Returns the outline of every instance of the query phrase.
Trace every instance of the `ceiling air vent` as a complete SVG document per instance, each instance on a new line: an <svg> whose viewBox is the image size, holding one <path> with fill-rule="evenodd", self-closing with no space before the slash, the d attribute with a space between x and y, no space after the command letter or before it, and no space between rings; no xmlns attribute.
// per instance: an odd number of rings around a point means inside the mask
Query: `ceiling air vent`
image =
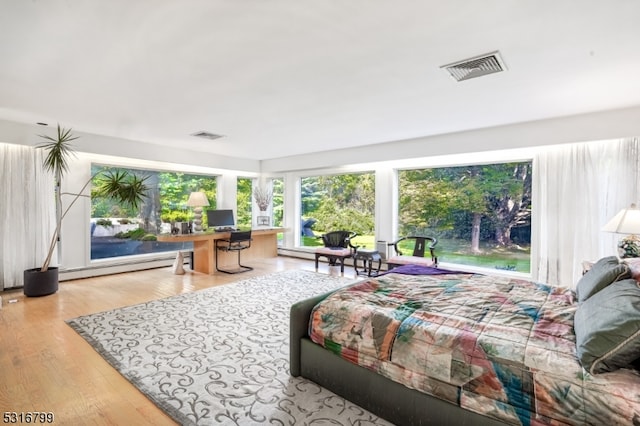
<svg viewBox="0 0 640 426"><path fill-rule="evenodd" d="M440 67L447 70L456 81L461 81L490 74L505 71L506 67L498 51L496 51L491 53L472 58L446 65Z"/></svg>
<svg viewBox="0 0 640 426"><path fill-rule="evenodd" d="M197 137L213 140L224 137L222 136L224 135L220 135L204 131L198 131L200 132L193 133L190 135Z"/></svg>

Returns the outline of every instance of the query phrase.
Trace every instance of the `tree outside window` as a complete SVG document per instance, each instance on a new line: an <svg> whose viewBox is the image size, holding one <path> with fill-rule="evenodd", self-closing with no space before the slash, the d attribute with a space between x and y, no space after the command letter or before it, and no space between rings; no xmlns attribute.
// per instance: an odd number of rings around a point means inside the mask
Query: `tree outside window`
<svg viewBox="0 0 640 426"><path fill-rule="evenodd" d="M237 178L237 214L236 227L251 228L252 226L252 205L253 183L253 179L249 178Z"/></svg>
<svg viewBox="0 0 640 426"><path fill-rule="evenodd" d="M272 225L275 227L282 227L284 222L284 178L273 178L272 181Z"/></svg>
<svg viewBox="0 0 640 426"><path fill-rule="evenodd" d="M192 250L192 243L160 243L156 241L156 235L171 232L171 227L178 222L187 222L193 218L193 210L186 205L190 192L201 191L207 195L211 209L216 207L216 177L212 176L152 170L126 169L97 164L92 166L92 175L102 168L114 171L126 171L131 174L147 178L146 183L149 188L148 194L138 210L123 207L109 200L92 195L91 202L91 260L177 250ZM202 227L206 227L206 216ZM94 186L99 182L93 181Z"/></svg>
<svg viewBox="0 0 640 426"><path fill-rule="evenodd" d="M531 214L531 162L506 163L398 171L399 183L399 232L401 236L412 235L435 236L439 241L436 249L440 262L446 262L530 273Z"/></svg>
<svg viewBox="0 0 640 426"><path fill-rule="evenodd" d="M358 234L353 243L362 247L375 248L375 177L373 173L356 173L336 175L302 177L301 182L301 223L302 227L301 246L313 246L322 245L321 240L317 237L326 232L338 230L345 230L352 231Z"/></svg>

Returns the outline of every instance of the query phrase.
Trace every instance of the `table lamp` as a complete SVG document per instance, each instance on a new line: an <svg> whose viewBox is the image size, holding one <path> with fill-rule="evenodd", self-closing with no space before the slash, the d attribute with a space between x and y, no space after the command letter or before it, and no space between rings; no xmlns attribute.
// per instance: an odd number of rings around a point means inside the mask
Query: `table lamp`
<svg viewBox="0 0 640 426"><path fill-rule="evenodd" d="M640 234L640 210L634 203L629 208L623 209L610 220L601 230L608 232L624 234L631 234L623 239L618 243L619 255L622 258L629 258L640 257L640 238L635 234Z"/></svg>
<svg viewBox="0 0 640 426"><path fill-rule="evenodd" d="M194 207L194 232L202 232L202 207L210 205L206 196L203 192L191 192L191 193L187 202L187 206Z"/></svg>

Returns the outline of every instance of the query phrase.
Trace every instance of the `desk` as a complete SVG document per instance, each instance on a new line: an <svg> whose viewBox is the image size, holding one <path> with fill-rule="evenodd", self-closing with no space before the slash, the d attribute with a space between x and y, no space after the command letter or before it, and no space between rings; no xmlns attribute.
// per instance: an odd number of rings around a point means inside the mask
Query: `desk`
<svg viewBox="0 0 640 426"><path fill-rule="evenodd" d="M162 234L157 236L157 241L162 242L193 242L194 250L193 258L195 271L207 274L212 274L216 273L214 260L215 250L215 240L229 238L230 232L203 232L199 233L176 235ZM257 228L252 230L252 243L250 248L242 252L242 261L248 263L253 259L263 259L277 256L277 234L284 231L284 228ZM232 253L220 252L218 254L219 265L224 266L234 266L237 262L237 256Z"/></svg>

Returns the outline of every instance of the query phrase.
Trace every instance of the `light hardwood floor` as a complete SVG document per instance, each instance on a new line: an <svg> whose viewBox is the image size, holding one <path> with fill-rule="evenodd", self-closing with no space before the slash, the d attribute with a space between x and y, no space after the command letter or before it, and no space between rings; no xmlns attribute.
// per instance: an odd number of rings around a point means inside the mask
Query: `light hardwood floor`
<svg viewBox="0 0 640 426"><path fill-rule="evenodd" d="M175 423L115 370L64 322L75 317L203 289L273 272L290 269L315 270L313 261L279 257L252 263L253 271L235 275L220 274L213 276L193 272L186 268L186 275L173 275L171 267L78 280L61 282L57 294L38 298L25 298L20 290L0 292L2 307L0 311L0 412L50 412L55 414L55 424L68 425L170 425ZM321 263L319 272L340 275L340 268ZM346 267L344 276L354 277L353 267Z"/></svg>

